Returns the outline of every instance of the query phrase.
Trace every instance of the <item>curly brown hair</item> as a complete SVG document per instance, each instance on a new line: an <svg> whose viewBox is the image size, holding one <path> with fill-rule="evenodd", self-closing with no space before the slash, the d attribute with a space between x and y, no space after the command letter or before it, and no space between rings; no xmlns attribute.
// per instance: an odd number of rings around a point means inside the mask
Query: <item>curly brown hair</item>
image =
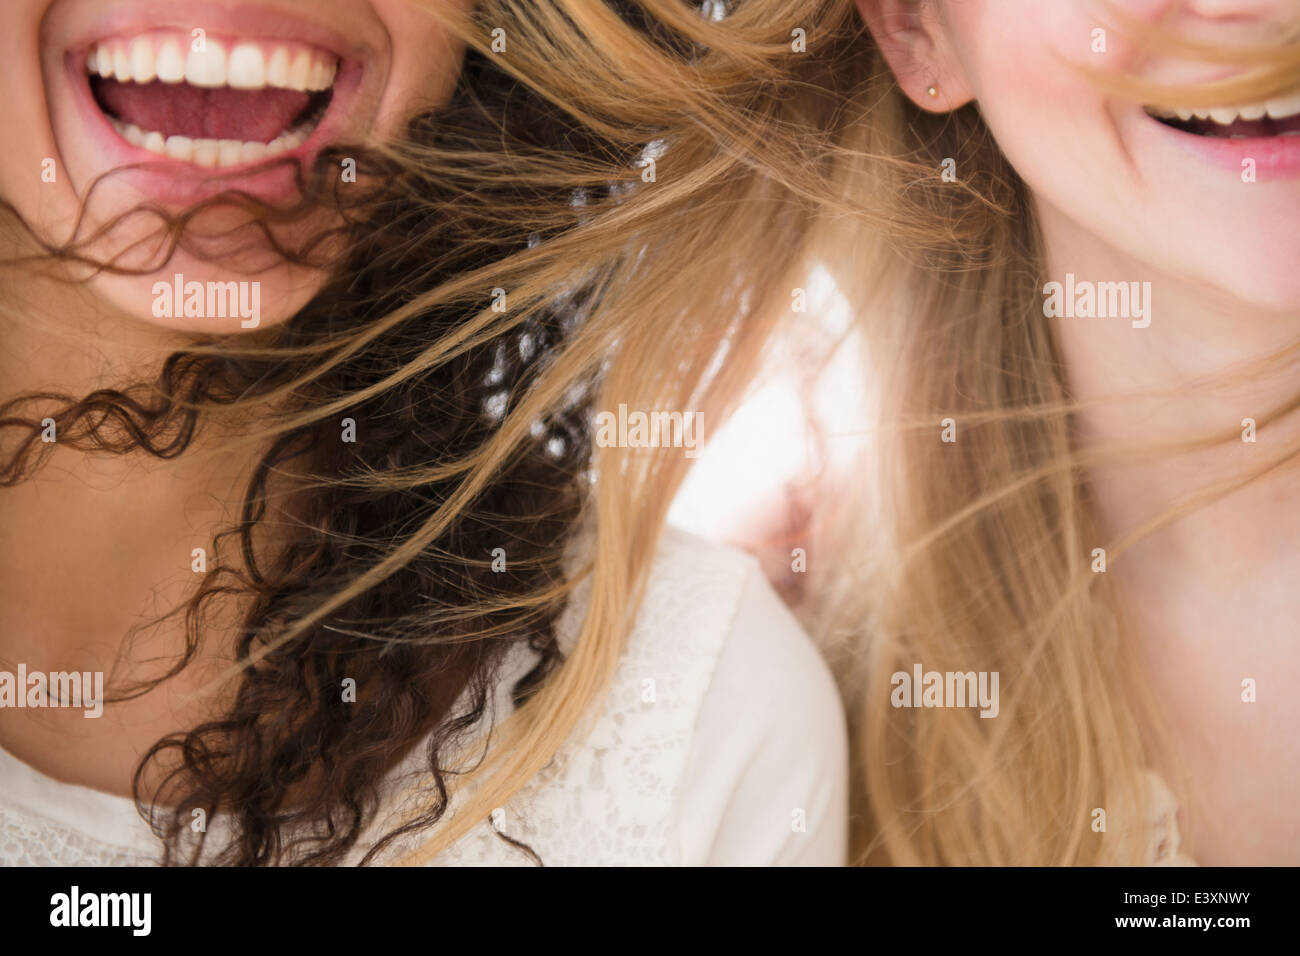
<svg viewBox="0 0 1300 956"><path fill-rule="evenodd" d="M817 13L801 0L781 0L748 17L743 4L726 25L677 0L622 2L484 0L457 28L470 49L450 105L415 117L400 143L329 148L301 181L302 202L280 210L231 192L178 215L152 209L169 237L163 256L189 241L188 225L215 205L248 209L252 233L284 260L327 267L329 284L283 327L199 341L167 358L155 379L73 396L47 392L9 397L0 408L0 486L27 480L50 450L40 439L42 419L54 418L61 447L168 458L184 454L217 412L227 421L271 405L274 415L231 440L258 443L260 459L243 493L240 519L213 538L211 566L183 607L185 650L163 675L115 689L115 701L145 693L193 662L215 608L239 607L237 688L225 713L157 741L136 769L135 800L165 844L165 863L330 864L349 860L378 815L387 773L420 746L428 774L420 809L363 851L363 862L417 830L434 834L405 860L423 861L478 823L546 765L604 687L635 609L670 497L687 468L681 455L591 446L591 411L616 407L709 409L711 422L731 408L798 275L837 82L826 61L791 49L791 29ZM492 747L466 758L508 650L525 645L534 656L533 668L512 688L516 711L492 732ZM561 654L556 623L576 580L590 574L591 595L571 653ZM276 224L324 210L331 227L294 248L279 243ZM857 30L841 0L826 0L828 29L824 43L846 44ZM229 839L218 848L189 826L195 809L229 821ZM366 172L364 188L340 189L336 170L345 155ZM83 265L82 242L41 247L40 257ZM589 521L596 533L573 565L574 532ZM497 55L485 38L507 24L511 52ZM483 304L494 290L509 290L509 310ZM449 813L450 795L465 783L472 799ZM339 686L354 679L356 703L343 703ZM507 571L492 569L495 548L508 551ZM355 426L355 442L339 440L346 418Z"/></svg>
<svg viewBox="0 0 1300 956"><path fill-rule="evenodd" d="M422 744L435 797L429 809L367 850L368 861L398 834L435 823L447 806L444 748L481 723L502 654L515 642L529 645L537 662L513 690L524 701L561 659L553 627L560 601L525 599L555 592L565 581L564 550L582 506L590 449L586 422L595 376L517 445L486 487L408 562L280 646L253 653L327 595L341 591L379 554L436 514L462 479L453 464L467 459L490 438L580 321L586 292L571 289L563 308L548 309L391 388L372 388L463 324L477 302L421 306L419 297L489 260L502 260L538 239L500 218L500 210L540 202L547 208L580 208L504 178L493 196L415 177L401 162L354 146L335 146L321 154L294 210L259 209L267 222L326 206L346 215L349 252L327 285L280 330L264 358L185 351L168 356L152 388L104 388L80 398L47 394L17 396L0 405L0 429L17 435L0 467L0 486L13 485L31 474L51 445L42 442L43 418L53 418L62 446L170 458L186 453L201 428L203 406L245 401L307 376L320 361L310 348L407 305L412 316L364 343L297 392L287 411L304 410L341 396L367 395L334 415L285 429L263 452L243 496L241 519L213 540L214 556L233 550L239 560L214 563L184 607L186 650L165 674L115 695L118 701L138 696L189 665L200 643L205 609L222 597L247 599L235 654L247 664L230 711L154 744L135 773L138 803L146 764L170 753L176 758L149 811L169 862L198 862L207 832L187 841L192 810L229 814L234 838L211 862L240 865L340 863L379 806L379 782L412 748ZM507 137L514 155L607 149L485 57L471 50L456 97L447 108L418 116L407 129L412 147L450 150ZM291 515L293 531L267 561L254 540L272 510L274 477L298 475L277 516ZM359 160L379 186L352 194L331 184L342 156ZM443 469L431 479L378 483L369 480L379 466L389 475ZM202 209L165 219L180 241L184 225ZM307 248L276 248L292 262L314 261ZM237 195L205 203L257 207L249 196ZM353 441L340 441L340 420L360 422ZM339 691L346 677L355 681L356 703L345 703ZM493 570L490 556L497 547L509 551L505 570ZM78 254L71 244L46 251L69 259Z"/></svg>

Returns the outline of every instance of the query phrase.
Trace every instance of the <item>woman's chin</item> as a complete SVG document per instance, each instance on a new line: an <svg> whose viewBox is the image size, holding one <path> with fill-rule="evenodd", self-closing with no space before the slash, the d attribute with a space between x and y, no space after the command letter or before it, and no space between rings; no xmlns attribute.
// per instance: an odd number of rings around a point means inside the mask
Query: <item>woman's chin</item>
<svg viewBox="0 0 1300 956"><path fill-rule="evenodd" d="M248 333L281 325L305 306L321 285L318 272L285 265L255 273L234 273L190 256L179 255L164 269L145 275L100 275L90 281L90 291L116 312L140 322L187 335L205 337Z"/></svg>

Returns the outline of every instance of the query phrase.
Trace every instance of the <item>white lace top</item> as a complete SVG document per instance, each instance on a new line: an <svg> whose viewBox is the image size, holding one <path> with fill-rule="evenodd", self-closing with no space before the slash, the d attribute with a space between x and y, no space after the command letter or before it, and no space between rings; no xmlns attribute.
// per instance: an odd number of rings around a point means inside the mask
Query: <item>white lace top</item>
<svg viewBox="0 0 1300 956"><path fill-rule="evenodd" d="M847 749L841 705L827 668L795 620L768 586L752 558L670 529L660 546L640 613L610 688L585 739L571 739L551 766L494 815L497 829L530 847L546 865L838 865L844 862L847 833ZM0 865L142 865L156 862L159 844L129 799L53 780L0 749ZM434 861L439 865L534 865L529 857L499 837L487 820ZM528 650L519 647L507 663L494 708L498 718L508 713L511 678L529 668ZM573 639L586 598L580 589L558 628L562 646Z"/></svg>

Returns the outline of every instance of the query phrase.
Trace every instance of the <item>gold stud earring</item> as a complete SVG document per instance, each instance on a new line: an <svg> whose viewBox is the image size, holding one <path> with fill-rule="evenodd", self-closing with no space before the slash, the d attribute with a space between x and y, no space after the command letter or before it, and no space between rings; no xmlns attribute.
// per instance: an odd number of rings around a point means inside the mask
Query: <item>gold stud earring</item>
<svg viewBox="0 0 1300 956"><path fill-rule="evenodd" d="M927 94L931 97L937 97L938 93L936 86L932 85L927 88Z"/></svg>

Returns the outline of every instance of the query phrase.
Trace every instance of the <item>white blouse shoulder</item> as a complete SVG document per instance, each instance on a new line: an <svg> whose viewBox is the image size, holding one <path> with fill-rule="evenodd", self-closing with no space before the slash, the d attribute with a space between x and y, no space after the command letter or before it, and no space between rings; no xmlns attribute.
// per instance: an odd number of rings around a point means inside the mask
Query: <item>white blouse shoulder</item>
<svg viewBox="0 0 1300 956"><path fill-rule="evenodd" d="M527 845L545 865L838 865L844 862L847 831L847 750L843 713L830 673L807 637L764 580L755 560L671 528L664 534L648 580L644 600L611 684L585 735L574 735L548 767L509 802L433 861L435 865L533 865L533 860L495 832ZM157 842L128 799L52 780L0 750L0 865L138 865L156 861ZM588 592L580 586L558 626L562 647L576 635ZM510 677L530 666L521 647L498 686L495 714L508 715Z"/></svg>
<svg viewBox="0 0 1300 956"><path fill-rule="evenodd" d="M842 865L847 845L847 745L843 710L829 671L801 628L764 579L756 560L670 527L660 543L640 610L591 733L564 746L548 772L541 774L496 815L496 828L531 848L545 865L708 865L781 864ZM486 821L435 861L440 864L531 864L530 859L498 836ZM559 627L562 646L573 639L587 601L584 583Z"/></svg>

